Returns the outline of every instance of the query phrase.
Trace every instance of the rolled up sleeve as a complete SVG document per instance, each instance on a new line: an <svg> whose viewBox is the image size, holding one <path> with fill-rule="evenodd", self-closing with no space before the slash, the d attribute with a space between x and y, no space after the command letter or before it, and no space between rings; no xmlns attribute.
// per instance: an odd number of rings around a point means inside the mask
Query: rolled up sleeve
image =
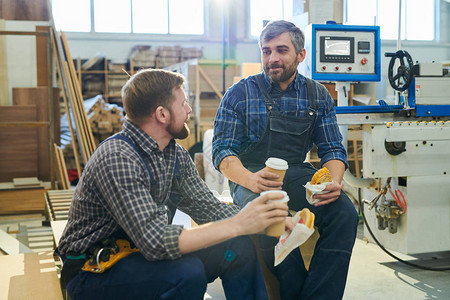
<svg viewBox="0 0 450 300"><path fill-rule="evenodd" d="M235 156L239 157L243 132L243 124L237 113L236 105L234 104L236 99L234 95L239 95L236 86L232 86L226 93L218 109L214 123L214 133L212 145L212 157L215 168L220 172L219 167L222 160L228 156Z"/></svg>
<svg viewBox="0 0 450 300"><path fill-rule="evenodd" d="M315 141L318 151L318 155L321 160L321 166L328 161L333 160L339 160L343 162L346 168L348 168L347 155L345 148L342 143L343 138L338 127L334 102L329 94L326 90L322 90L325 100L323 110L319 114L318 120L316 126Z"/></svg>

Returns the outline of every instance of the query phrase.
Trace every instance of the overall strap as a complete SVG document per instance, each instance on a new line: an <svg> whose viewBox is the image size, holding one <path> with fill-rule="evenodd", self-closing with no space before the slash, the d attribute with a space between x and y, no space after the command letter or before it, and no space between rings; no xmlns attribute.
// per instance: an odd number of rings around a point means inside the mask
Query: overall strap
<svg viewBox="0 0 450 300"><path fill-rule="evenodd" d="M124 141L128 143L138 154L141 158L143 162L146 167L151 179L151 183L155 185L156 181L153 176L150 168L147 162L145 161L143 152L142 151L130 138L124 135L119 133L110 137L103 142L106 142L107 140L114 139L119 139ZM181 175L179 158L176 156L175 166L174 170L174 174L175 176L179 176Z"/></svg>
<svg viewBox="0 0 450 300"><path fill-rule="evenodd" d="M312 79L305 77L307 86L308 99L310 103L309 110L311 110L317 112L319 108L318 106L317 95L317 91Z"/></svg>
<svg viewBox="0 0 450 300"><path fill-rule="evenodd" d="M261 92L263 96L265 104L267 108L274 105L274 102L271 97L268 93L266 88L265 86L264 77L262 73L257 75L256 76L256 81Z"/></svg>
<svg viewBox="0 0 450 300"><path fill-rule="evenodd" d="M124 135L119 133L108 138L104 141L102 143L112 139L118 139L124 141L130 145L137 153L140 157L144 164L147 170L150 177L151 183L151 184L155 184L156 182L152 173L150 167L147 162L146 162L143 154L141 149L137 147L135 143L128 137Z"/></svg>

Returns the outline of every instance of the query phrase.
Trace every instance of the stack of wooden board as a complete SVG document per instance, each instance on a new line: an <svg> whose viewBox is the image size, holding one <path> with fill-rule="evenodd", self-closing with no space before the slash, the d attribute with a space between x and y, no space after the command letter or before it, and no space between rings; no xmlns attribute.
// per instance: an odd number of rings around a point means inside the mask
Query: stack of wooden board
<svg viewBox="0 0 450 300"><path fill-rule="evenodd" d="M0 215L10 214L37 213L41 213L45 211L45 205L44 194L49 187L41 181L38 181L37 178L21 178L14 181L0 183Z"/></svg>
<svg viewBox="0 0 450 300"><path fill-rule="evenodd" d="M45 195L46 215L49 221L67 220L70 206L74 192L74 190L49 190Z"/></svg>
<svg viewBox="0 0 450 300"><path fill-rule="evenodd" d="M84 102L80 85L69 49L67 39L63 31L59 36L53 27L51 32L53 47L56 59L59 83L63 93L63 97L66 108L70 108L71 114L67 114L72 138L73 149L78 172L81 176L81 163L86 164L92 154L97 146L93 137L91 127L87 119L87 115L84 106ZM76 131L72 128L72 124L76 125ZM74 124L72 121L72 115L74 119Z"/></svg>
<svg viewBox="0 0 450 300"><path fill-rule="evenodd" d="M102 97L96 97L95 102L88 111L88 119L93 132L94 138L97 144L122 129L122 125L124 120L123 109L117 105L106 103Z"/></svg>

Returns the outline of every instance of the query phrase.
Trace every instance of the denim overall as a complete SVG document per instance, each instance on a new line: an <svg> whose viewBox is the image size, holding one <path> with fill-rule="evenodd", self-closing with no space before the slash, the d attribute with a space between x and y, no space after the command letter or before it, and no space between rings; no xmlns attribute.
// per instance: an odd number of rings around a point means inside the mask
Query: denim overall
<svg viewBox="0 0 450 300"><path fill-rule="evenodd" d="M356 210L349 198L342 192L339 198L334 202L324 206L316 207L309 204L306 199L304 184L311 179L316 170L311 164L304 162L313 133L318 112L316 88L307 77L308 96L310 105L306 110L300 113L298 117L285 115L283 112L273 111L273 108L282 96L282 91L272 93L269 97L261 74L257 79L259 87L263 94L267 110L266 125L265 131L259 143L253 149L239 155L243 165L251 171L255 172L265 167L265 162L268 157L277 157L286 160L289 166L284 179L282 189L286 191L290 197L289 209L297 211L307 207L316 215L315 224L318 228L320 235L308 272L305 268L299 249L295 249L279 266L273 268L274 260L274 246L279 241L275 238L263 235L258 235L258 241L261 253L267 266L279 279L281 299L341 299L344 291L350 258L356 235L358 219ZM242 207L259 195L230 181L230 187L234 203Z"/></svg>

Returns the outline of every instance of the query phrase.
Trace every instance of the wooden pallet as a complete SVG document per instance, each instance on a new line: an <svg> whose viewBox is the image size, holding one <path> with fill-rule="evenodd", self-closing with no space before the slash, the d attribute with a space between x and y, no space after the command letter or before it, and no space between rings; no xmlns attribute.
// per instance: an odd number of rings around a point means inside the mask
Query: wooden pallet
<svg viewBox="0 0 450 300"><path fill-rule="evenodd" d="M46 209L46 215L49 221L67 220L70 207L74 191L75 190L52 190L47 192L45 195Z"/></svg>

